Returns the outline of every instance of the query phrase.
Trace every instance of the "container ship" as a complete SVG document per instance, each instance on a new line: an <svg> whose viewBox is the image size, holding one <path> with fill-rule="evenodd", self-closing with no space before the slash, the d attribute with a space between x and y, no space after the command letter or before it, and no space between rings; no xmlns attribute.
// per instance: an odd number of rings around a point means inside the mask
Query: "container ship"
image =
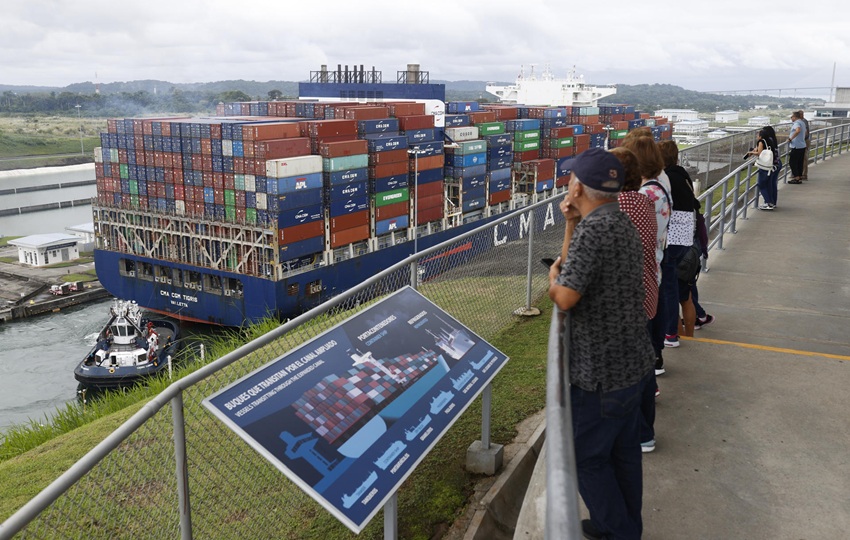
<svg viewBox="0 0 850 540"><path fill-rule="evenodd" d="M237 327L267 317L288 318L298 315L413 254L558 193L568 183L572 158L590 147L615 146L630 129L649 125L657 139L670 138L672 131L664 118L653 118L626 105L518 104L445 101L445 85L431 83L429 73L412 63L391 82L384 82L380 71L347 66L311 72L310 81L299 83L299 100L220 103L214 117L110 119L95 152L97 192L93 213L96 242L94 257L99 280L112 295L181 320Z"/></svg>

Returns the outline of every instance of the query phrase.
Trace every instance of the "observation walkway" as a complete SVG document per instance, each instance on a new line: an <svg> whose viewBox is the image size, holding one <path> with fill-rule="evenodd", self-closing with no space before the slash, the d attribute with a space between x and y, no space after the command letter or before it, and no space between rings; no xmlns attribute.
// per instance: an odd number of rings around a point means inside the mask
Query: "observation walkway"
<svg viewBox="0 0 850 540"><path fill-rule="evenodd" d="M801 185L780 184L778 207L773 212L748 209L748 220L738 220L738 234L726 234L723 250L711 250L708 270L698 281L701 305L717 320L682 342L680 348L664 350L666 373L658 378L661 394L657 401L656 451L644 455L644 538L653 540L680 539L766 539L845 538L850 532L850 415L847 405L850 385L850 160L837 157L809 167L809 181ZM535 517L530 526L521 519L515 538L543 538L543 520ZM537 466L528 493L543 492L545 480Z"/></svg>

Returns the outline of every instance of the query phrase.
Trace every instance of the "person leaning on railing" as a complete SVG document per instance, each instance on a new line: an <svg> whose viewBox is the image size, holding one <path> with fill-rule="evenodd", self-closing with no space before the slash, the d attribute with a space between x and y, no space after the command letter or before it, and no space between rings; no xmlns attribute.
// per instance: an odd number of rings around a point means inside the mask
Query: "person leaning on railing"
<svg viewBox="0 0 850 540"><path fill-rule="evenodd" d="M617 206L617 196L623 185L623 168L617 158L605 150L594 148L581 153L574 161L567 193L559 206L567 221L563 252L551 267L549 295L559 309L570 312L567 352L576 467L580 494L590 512L590 519L582 522L583 533L589 538L640 539L642 532L642 474L639 421L641 394L653 369L655 356L646 329L647 319L643 307L643 248L637 231L629 218Z"/></svg>
<svg viewBox="0 0 850 540"><path fill-rule="evenodd" d="M806 143L806 136L807 132L800 111L796 111L792 113L791 118L793 123L789 135L788 140L790 148L789 159L789 166L791 170L793 178L787 183L792 184L802 184L803 164L805 159Z"/></svg>

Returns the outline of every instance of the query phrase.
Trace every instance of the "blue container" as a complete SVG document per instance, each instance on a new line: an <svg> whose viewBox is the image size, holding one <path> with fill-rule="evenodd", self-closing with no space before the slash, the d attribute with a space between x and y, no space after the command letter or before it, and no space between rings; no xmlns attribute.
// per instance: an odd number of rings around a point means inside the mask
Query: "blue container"
<svg viewBox="0 0 850 540"><path fill-rule="evenodd" d="M108 177L112 176L111 171L112 173L112 164L108 162L104 162L103 164L104 172L104 177Z"/></svg>
<svg viewBox="0 0 850 540"><path fill-rule="evenodd" d="M222 142L220 139L211 139L211 152L213 156L223 156Z"/></svg>
<svg viewBox="0 0 850 540"><path fill-rule="evenodd" d="M481 209L486 205L486 198L482 197L475 199L468 199L464 198L462 205L462 213L465 213Z"/></svg>
<svg viewBox="0 0 850 540"><path fill-rule="evenodd" d="M450 154L446 154L446 164L456 168L470 167L472 166L484 164L487 160L487 153L476 153L474 154L456 155Z"/></svg>
<svg viewBox="0 0 850 540"><path fill-rule="evenodd" d="M472 125L469 116L465 114L446 114L444 118L445 118L445 127L460 127Z"/></svg>
<svg viewBox="0 0 850 540"><path fill-rule="evenodd" d="M574 135L579 135L584 134L584 126L579 124L574 124L567 127L572 127Z"/></svg>
<svg viewBox="0 0 850 540"><path fill-rule="evenodd" d="M312 222L320 220L324 218L324 205L320 204L310 206L291 209L282 211L277 214L277 227L281 229Z"/></svg>
<svg viewBox="0 0 850 540"><path fill-rule="evenodd" d="M368 196L361 196L348 199L331 200L329 205L330 217L336 217L369 209L370 205Z"/></svg>
<svg viewBox="0 0 850 540"><path fill-rule="evenodd" d="M213 172L224 172L223 156L219 155L213 155L211 160L212 162L212 166Z"/></svg>
<svg viewBox="0 0 850 540"><path fill-rule="evenodd" d="M482 175L480 184L475 187L467 187L465 180L462 190L464 200L474 199L485 198L486 194L486 186L484 183L484 176Z"/></svg>
<svg viewBox="0 0 850 540"><path fill-rule="evenodd" d="M375 222L375 231L376 235L382 235L397 230L406 229L409 225L409 215L404 215Z"/></svg>
<svg viewBox="0 0 850 540"><path fill-rule="evenodd" d="M421 142L414 145L410 145L411 148L415 149L420 158L443 154L444 152L444 148L442 140L436 140L431 142Z"/></svg>
<svg viewBox="0 0 850 540"><path fill-rule="evenodd" d="M472 112L476 112L480 110L480 104L475 101L453 101L446 104L446 111L450 114L467 113Z"/></svg>
<svg viewBox="0 0 850 540"><path fill-rule="evenodd" d="M437 169L421 170L419 171L418 178L414 178L414 173L409 173L409 185L413 186L416 182L420 185L442 180L444 177L444 168L435 168Z"/></svg>
<svg viewBox="0 0 850 540"><path fill-rule="evenodd" d="M510 176L506 178L492 179L489 182L489 190L491 194L493 193L510 189L511 185L511 180Z"/></svg>
<svg viewBox="0 0 850 540"><path fill-rule="evenodd" d="M368 186L370 182L363 180L349 183L332 185L327 190L328 196L331 201L342 199L350 199L357 196L369 195Z"/></svg>
<svg viewBox="0 0 850 540"><path fill-rule="evenodd" d="M256 208L256 192L250 191L245 191L246 203L246 208Z"/></svg>
<svg viewBox="0 0 850 540"><path fill-rule="evenodd" d="M156 209L163 212L168 210L167 203L167 199L165 198L159 197L155 199L156 201ZM223 206L222 209L223 211Z"/></svg>
<svg viewBox="0 0 850 540"><path fill-rule="evenodd" d="M144 150L150 151L154 151L154 140L152 135L143 135L143 140Z"/></svg>
<svg viewBox="0 0 850 540"><path fill-rule="evenodd" d="M511 132L516 131L524 131L537 130L541 129L541 123L539 119L517 119L515 120L508 120L506 123L506 129Z"/></svg>
<svg viewBox="0 0 850 540"><path fill-rule="evenodd" d="M172 184L165 184L165 188L166 198L169 199L173 201L175 197L175 192L174 185ZM141 193L141 188L140 190L140 195Z"/></svg>
<svg viewBox="0 0 850 540"><path fill-rule="evenodd" d="M573 169L573 156L558 158L555 162L555 176L569 176Z"/></svg>
<svg viewBox="0 0 850 540"><path fill-rule="evenodd" d="M244 143L240 140L238 141L233 139L232 144L232 151L233 157L244 157Z"/></svg>
<svg viewBox="0 0 850 540"><path fill-rule="evenodd" d="M364 137L368 142L368 146L369 152L378 152L401 149L405 149L409 147L407 136L395 134L374 134L372 135L367 135Z"/></svg>
<svg viewBox="0 0 850 540"><path fill-rule="evenodd" d="M636 120L632 120L628 121L629 128L627 129L631 130L634 129L638 127L642 127L646 125L645 119L634 119Z"/></svg>
<svg viewBox="0 0 850 540"><path fill-rule="evenodd" d="M264 176L255 176L255 191L259 193L268 193L267 184L267 178Z"/></svg>
<svg viewBox="0 0 850 540"><path fill-rule="evenodd" d="M550 190L554 188L554 178L540 181L536 181L535 190L537 192L541 192Z"/></svg>
<svg viewBox="0 0 850 540"><path fill-rule="evenodd" d="M153 150L159 152L160 152L164 151L162 137L160 136L155 136L153 139Z"/></svg>
<svg viewBox="0 0 850 540"><path fill-rule="evenodd" d="M399 121L395 118L385 118L387 119L367 120L362 120L358 122L358 133L362 135L370 134L389 133L397 133L399 130Z"/></svg>
<svg viewBox="0 0 850 540"><path fill-rule="evenodd" d="M122 204L122 194L120 193L113 193L113 204L116 206L121 206Z"/></svg>
<svg viewBox="0 0 850 540"><path fill-rule="evenodd" d="M487 143L487 147L491 148L503 146L512 146L513 142L513 135L509 133L505 133L503 134L487 135L482 138Z"/></svg>
<svg viewBox="0 0 850 540"><path fill-rule="evenodd" d="M309 174L276 179L277 189L277 193L281 194L301 190L306 190L320 188L323 186L323 180L322 173L317 172ZM268 183L275 183L275 179L269 179Z"/></svg>
<svg viewBox="0 0 850 540"><path fill-rule="evenodd" d="M291 209L317 205L323 203L323 191L320 187L319 189L296 191L274 196L269 196L268 201L269 211L274 211L278 212ZM276 202L276 208L272 208L272 201Z"/></svg>
<svg viewBox="0 0 850 540"><path fill-rule="evenodd" d="M482 174L476 176L463 179L462 183L463 191L465 192L469 189L471 189L485 186L487 182L487 174Z"/></svg>
<svg viewBox="0 0 850 540"><path fill-rule="evenodd" d="M488 170L500 169L513 166L513 152L512 152L504 156L496 157L488 160L487 165Z"/></svg>
<svg viewBox="0 0 850 540"><path fill-rule="evenodd" d="M214 204L215 200L214 192L214 188L210 187L203 188L204 194L204 204Z"/></svg>
<svg viewBox="0 0 850 540"><path fill-rule="evenodd" d="M226 173L234 173L234 167L233 158L226 156L222 156L222 171Z"/></svg>
<svg viewBox="0 0 850 540"><path fill-rule="evenodd" d="M502 168L500 169L495 169L488 172L487 175L490 180L506 179L510 179L512 175L512 168Z"/></svg>
<svg viewBox="0 0 850 540"><path fill-rule="evenodd" d="M280 245L280 260L287 260L315 253L318 253L324 250L324 235L295 242Z"/></svg>
<svg viewBox="0 0 850 540"><path fill-rule="evenodd" d="M386 191L390 191L412 185L413 179L413 173L410 173L410 180L407 174L403 174L379 178L374 179L373 183L374 185L374 192L377 193ZM442 169L440 169L440 176L442 179Z"/></svg>
<svg viewBox="0 0 850 540"><path fill-rule="evenodd" d="M548 108L543 111L543 119L564 118L567 116L567 112L566 108L557 107L555 108Z"/></svg>
<svg viewBox="0 0 850 540"><path fill-rule="evenodd" d="M566 127L568 124L567 118L544 118L542 124L542 128L545 130L558 127Z"/></svg>
<svg viewBox="0 0 850 540"><path fill-rule="evenodd" d="M139 196L143 196L143 197L148 195L147 186L147 181L139 181L138 184L138 192ZM172 187L172 192L173 190L173 184Z"/></svg>
<svg viewBox="0 0 850 540"><path fill-rule="evenodd" d="M409 130L404 133L407 137L409 146L413 146L420 143L431 142L436 141L436 129L432 128L427 129Z"/></svg>
<svg viewBox="0 0 850 540"><path fill-rule="evenodd" d="M468 178L486 173L486 163L481 163L483 164L467 167L446 167L445 172L446 176L458 179Z"/></svg>
<svg viewBox="0 0 850 540"><path fill-rule="evenodd" d="M356 181L367 180L368 178L368 168L356 168L358 169L345 170L328 173L323 173L323 177L326 185L344 184Z"/></svg>
<svg viewBox="0 0 850 540"><path fill-rule="evenodd" d="M512 143L510 144L490 147L487 152L488 161L495 158L503 157L507 156L512 158L513 154L513 147Z"/></svg>
<svg viewBox="0 0 850 540"><path fill-rule="evenodd" d="M160 167L155 167L154 170L154 180L158 182L165 182L165 173L164 168Z"/></svg>

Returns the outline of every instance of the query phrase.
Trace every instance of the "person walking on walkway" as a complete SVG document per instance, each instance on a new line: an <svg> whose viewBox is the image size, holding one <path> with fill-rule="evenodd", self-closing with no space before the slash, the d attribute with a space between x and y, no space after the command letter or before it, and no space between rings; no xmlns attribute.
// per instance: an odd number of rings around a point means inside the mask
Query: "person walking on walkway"
<svg viewBox="0 0 850 540"><path fill-rule="evenodd" d="M623 168L615 156L603 149L593 148L575 158L567 193L559 206L567 221L562 254L551 267L549 296L560 310L570 311L569 324L568 365L574 444L579 491L590 513L590 519L582 522L583 534L592 538L638 539L642 536L642 471L639 435L639 407L641 392L653 367L654 355L646 329L647 320L643 308L643 253L639 235L631 221L617 206L617 196L623 185Z"/></svg>
<svg viewBox="0 0 850 540"><path fill-rule="evenodd" d="M803 167L806 145L805 139L806 137L806 128L799 111L796 111L791 114L792 124L788 139L790 148L789 159L789 165L793 178L787 183L792 184L802 184Z"/></svg>

